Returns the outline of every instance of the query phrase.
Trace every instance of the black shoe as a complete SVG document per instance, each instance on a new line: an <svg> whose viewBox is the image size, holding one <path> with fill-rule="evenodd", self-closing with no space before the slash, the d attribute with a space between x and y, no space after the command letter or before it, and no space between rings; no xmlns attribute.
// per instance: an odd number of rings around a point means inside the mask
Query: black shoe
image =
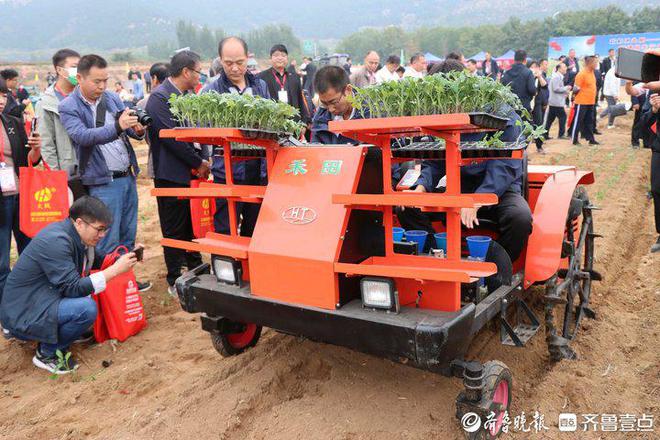
<svg viewBox="0 0 660 440"><path fill-rule="evenodd" d="M63 358L61 359L56 356L46 356L41 353L38 347L33 358L33 364L37 367L58 375L68 374L74 372L79 366L77 362L70 356L70 352L64 353L63 356L69 355L69 359Z"/></svg>
<svg viewBox="0 0 660 440"><path fill-rule="evenodd" d="M545 140L549 140L553 139L553 138L549 136L545 136L544 138Z"/></svg>
<svg viewBox="0 0 660 440"><path fill-rule="evenodd" d="M144 292L150 290L152 287L152 283L148 281L146 282L142 282L136 281L138 287L138 291L140 292Z"/></svg>
<svg viewBox="0 0 660 440"><path fill-rule="evenodd" d="M594 140L590 141L589 140L589 145L600 145L600 143L598 141Z"/></svg>
<svg viewBox="0 0 660 440"><path fill-rule="evenodd" d="M650 250L651 253L655 253L660 252L660 236L659 236L655 244L653 244Z"/></svg>
<svg viewBox="0 0 660 440"><path fill-rule="evenodd" d="M569 139L567 138L569 137L565 136L561 135L563 136L558 136L557 140L558 139L562 139L560 140Z"/></svg>
<svg viewBox="0 0 660 440"><path fill-rule="evenodd" d="M546 150L542 148L537 148L537 153L543 155L547 154L546 153Z"/></svg>
<svg viewBox="0 0 660 440"><path fill-rule="evenodd" d="M595 130L592 132L596 135L600 135L603 133L598 130Z"/></svg>
<svg viewBox="0 0 660 440"><path fill-rule="evenodd" d="M573 145L577 146L581 146L582 144L579 142L575 141L574 143L573 141Z"/></svg>
<svg viewBox="0 0 660 440"><path fill-rule="evenodd" d="M94 335L93 330L88 330L81 335L75 340L72 342L75 344L86 343L91 341L94 339Z"/></svg>
<svg viewBox="0 0 660 440"><path fill-rule="evenodd" d="M634 143L631 145L632 149L638 149L640 148L640 144L638 143Z"/></svg>

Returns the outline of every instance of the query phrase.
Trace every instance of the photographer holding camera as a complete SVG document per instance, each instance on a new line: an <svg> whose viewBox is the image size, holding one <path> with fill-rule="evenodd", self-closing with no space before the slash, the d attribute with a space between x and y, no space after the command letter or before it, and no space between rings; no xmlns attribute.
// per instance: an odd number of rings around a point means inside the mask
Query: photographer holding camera
<svg viewBox="0 0 660 440"><path fill-rule="evenodd" d="M77 152L82 183L90 195L100 199L110 210L115 220L97 247L101 253L110 253L118 246L122 245L130 249L134 248L137 229L138 198L136 184L136 177L139 172L136 156L128 137L144 139L145 128L139 121L146 122L145 117L139 118L134 110L127 109L116 94L106 90L109 77L106 60L97 55L89 54L79 59L77 70L77 79L78 85L72 93L59 104L60 118ZM151 283L138 282L139 291L145 291L151 287Z"/></svg>

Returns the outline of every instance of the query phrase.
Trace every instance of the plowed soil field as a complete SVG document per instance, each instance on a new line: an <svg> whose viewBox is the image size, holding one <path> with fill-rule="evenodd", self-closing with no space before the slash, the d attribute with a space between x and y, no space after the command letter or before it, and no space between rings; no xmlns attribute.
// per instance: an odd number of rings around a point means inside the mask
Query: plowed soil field
<svg viewBox="0 0 660 440"><path fill-rule="evenodd" d="M149 194L152 182L144 176L140 178L139 240L147 245L146 262L137 270L139 279L152 279L155 287L143 295L150 324L145 331L121 344L110 343L74 348L82 364L77 375L50 379L48 374L31 366L34 345L0 340L0 439L76 440L81 439L446 439L463 438L463 430L455 418L455 399L462 387L461 382L345 349L265 330L258 345L241 356L222 359L212 346L208 334L200 329L199 317L182 312L177 302L167 296L159 226L154 200ZM507 364L513 372L514 382L511 418L526 414L528 429L535 411L543 415L547 430L523 432L519 429L503 436L518 439L611 438L660 439L660 307L660 254L648 254L655 237L649 191L649 150L631 150L629 137L631 117L617 119L619 126L600 135L601 147L571 146L569 141L551 140L546 144L548 155L531 154L531 164L571 164L595 171L596 183L588 187L591 200L603 210L594 212L596 232L605 236L596 242L596 267L605 278L594 286L591 303L597 318L586 322L573 346L579 360L550 363L543 329L523 349L501 345L495 327L483 329L469 349L469 357L484 361L497 359ZM602 432L563 433L558 430L558 413L654 415L655 432L614 433ZM528 291L535 311L542 317L541 287ZM146 163L146 147L139 147L141 161ZM103 360L112 362L108 369L101 366Z"/></svg>

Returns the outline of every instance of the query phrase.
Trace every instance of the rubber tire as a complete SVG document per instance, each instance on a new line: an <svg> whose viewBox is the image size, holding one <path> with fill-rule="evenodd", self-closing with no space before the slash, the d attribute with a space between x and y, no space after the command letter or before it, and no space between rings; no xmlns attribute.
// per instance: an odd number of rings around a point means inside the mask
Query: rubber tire
<svg viewBox="0 0 660 440"><path fill-rule="evenodd" d="M211 341L214 347L219 354L224 357L231 357L242 353L252 347L256 345L260 337L262 329L262 326L257 325L255 334L247 345L239 348L232 345L225 334L221 334L216 331L210 332Z"/></svg>
<svg viewBox="0 0 660 440"><path fill-rule="evenodd" d="M493 360L484 364L484 384L482 402L483 403L485 398L491 410L493 410L493 397L498 386L503 380L508 382L508 399L505 411L509 411L512 399L512 374L508 367L502 361ZM472 440L492 440L497 438L501 435L502 431L493 436L490 432L480 428L477 432L465 434L467 439Z"/></svg>

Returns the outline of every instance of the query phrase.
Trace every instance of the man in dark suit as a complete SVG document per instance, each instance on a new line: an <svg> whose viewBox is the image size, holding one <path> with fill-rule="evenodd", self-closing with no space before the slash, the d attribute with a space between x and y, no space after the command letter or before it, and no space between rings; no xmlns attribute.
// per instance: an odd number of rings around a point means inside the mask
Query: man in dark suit
<svg viewBox="0 0 660 440"><path fill-rule="evenodd" d="M241 37L229 36L220 41L218 51L222 68L216 79L206 84L201 93L212 92L259 96L267 99L271 98L266 82L253 74L247 69L248 53L248 45ZM266 164L264 159L251 159L232 164L232 172L234 184L245 185L265 185L267 180ZM238 202L235 205L237 215L240 219L240 235L245 236L252 236L261 204ZM229 218L227 199L219 197L216 201L216 213L214 219L215 232L229 234L231 230ZM221 156L217 155L213 157L213 165L211 170L215 183L226 184L226 178L224 162Z"/></svg>
<svg viewBox="0 0 660 440"><path fill-rule="evenodd" d="M615 58L615 50L611 48L608 52L608 57L604 59L600 64L601 79L604 83L605 76L610 69L615 66L616 59ZM603 93L603 89L601 89L600 98L601 101L605 99Z"/></svg>
<svg viewBox="0 0 660 440"><path fill-rule="evenodd" d="M5 82L6 86L10 91L7 95L7 102L3 111L3 114L9 115L17 118L23 121L23 113L30 101L27 91L18 85L19 81L19 73L14 69L5 69L0 72L0 76Z"/></svg>
<svg viewBox="0 0 660 440"><path fill-rule="evenodd" d="M578 59L576 57L576 53L574 49L570 49L568 56L563 62L568 66L567 74L565 76L565 85L574 86L575 78L580 71L580 67Z"/></svg>
<svg viewBox="0 0 660 440"><path fill-rule="evenodd" d="M301 71L304 76L303 81L303 89L307 92L310 97L314 96L315 91L314 88L314 80L317 70L317 66L313 62L312 57L303 57L304 63L301 67Z"/></svg>
<svg viewBox="0 0 660 440"><path fill-rule="evenodd" d="M304 101L301 80L298 74L289 72L285 69L288 63L288 49L282 44L275 44L270 51L270 59L272 67L259 73L258 77L266 83L271 99L289 104L299 110L299 116L295 119L307 124L310 122L310 116Z"/></svg>
<svg viewBox="0 0 660 440"><path fill-rule="evenodd" d="M168 100L172 94L179 95L192 91L199 82L201 67L200 56L188 50L177 53L171 60L170 67L171 76L153 91L146 105L146 111L153 119L149 127L150 153L153 158L154 184L155 188L188 188L194 171L200 179L206 179L210 171L210 165L204 152L193 144L159 136L160 130L174 128L176 124L170 109ZM172 197L159 197L157 203L163 237L189 241L193 239L193 232L189 200ZM164 257L167 270L168 294L176 296L174 284L181 273L181 269L184 264L191 270L202 263L200 254L173 248L164 247Z"/></svg>
<svg viewBox="0 0 660 440"><path fill-rule="evenodd" d="M485 59L482 64L482 69L481 69L483 76L486 76L495 80L498 80L500 76L500 69L496 62L493 58L492 60L492 56L489 52L485 52Z"/></svg>

